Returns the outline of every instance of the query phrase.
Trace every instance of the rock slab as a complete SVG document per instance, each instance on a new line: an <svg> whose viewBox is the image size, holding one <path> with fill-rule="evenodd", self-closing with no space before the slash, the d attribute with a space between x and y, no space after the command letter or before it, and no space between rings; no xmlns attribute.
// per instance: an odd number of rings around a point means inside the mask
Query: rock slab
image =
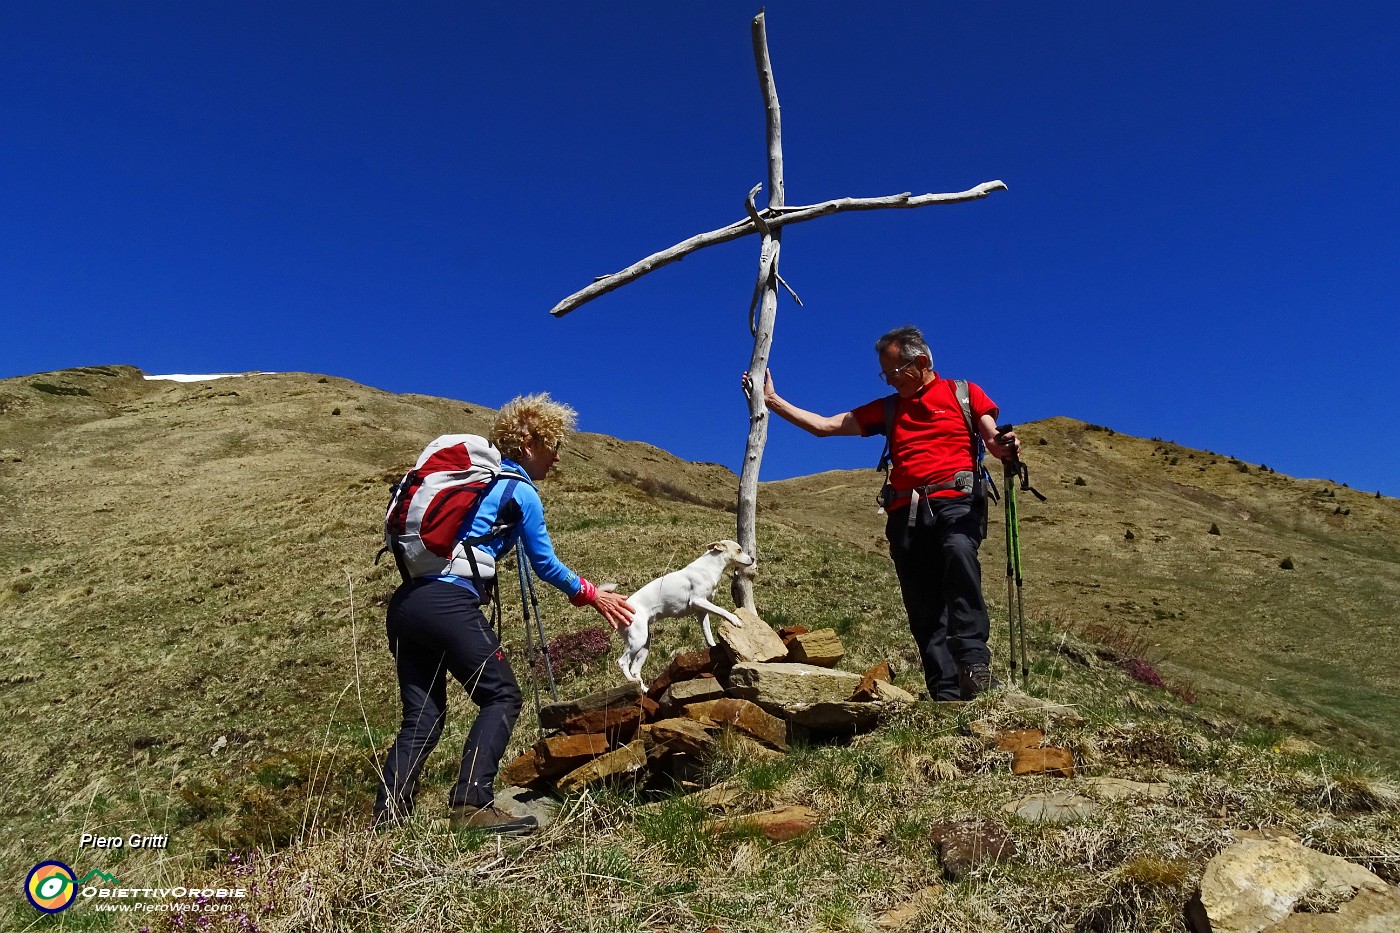
<svg viewBox="0 0 1400 933"><path fill-rule="evenodd" d="M797 636L808 633L811 630L806 627L799 625L782 627L778 630L778 634L785 644L790 646L792 642Z"/></svg>
<svg viewBox="0 0 1400 933"><path fill-rule="evenodd" d="M725 696L724 686L713 677L702 677L674 683L663 692L659 701L659 708L664 711L675 711L692 703L719 699Z"/></svg>
<svg viewBox="0 0 1400 933"><path fill-rule="evenodd" d="M776 632L751 610L740 608L733 613L744 623L742 627L736 627L727 620L722 620L716 630L716 637L735 663L776 661L787 657L788 649Z"/></svg>
<svg viewBox="0 0 1400 933"><path fill-rule="evenodd" d="M610 778L624 776L635 772L646 766L648 760L645 742L640 739L590 761L559 779L557 786L562 793L569 793Z"/></svg>
<svg viewBox="0 0 1400 933"><path fill-rule="evenodd" d="M564 721L561 727L566 734L604 734L612 744L629 741L636 731L643 717L642 707L635 705L613 706L579 713L570 717Z"/></svg>
<svg viewBox="0 0 1400 933"><path fill-rule="evenodd" d="M805 663L823 667L834 667L845 654L844 646L834 629L826 628L796 635L788 644L787 660L796 663Z"/></svg>
<svg viewBox="0 0 1400 933"><path fill-rule="evenodd" d="M810 832L821 821L817 812L807 807L794 805L775 808L757 813L714 820L707 824L712 832L730 832L746 829L755 829L771 841L778 842L788 841Z"/></svg>
<svg viewBox="0 0 1400 933"><path fill-rule="evenodd" d="M872 684L871 699L867 702L873 702L891 705L910 705L918 702L917 697L911 693L887 681L875 680ZM864 679L862 679L862 687L864 684Z"/></svg>
<svg viewBox="0 0 1400 933"><path fill-rule="evenodd" d="M1016 749L1012 763L1012 773L1018 775L1046 774L1051 776L1072 777L1074 773L1074 756L1068 749L1053 747L1031 747Z"/></svg>
<svg viewBox="0 0 1400 933"><path fill-rule="evenodd" d="M738 805L744 799L744 793L736 786L726 783L722 783L688 794L687 799L692 800L702 808L717 810L724 812Z"/></svg>
<svg viewBox="0 0 1400 933"><path fill-rule="evenodd" d="M929 833L936 846L946 877L953 881L960 881L979 865L1009 861L1017 854L1015 843L1000 826L994 823L978 821L965 821L935 825Z"/></svg>
<svg viewBox="0 0 1400 933"><path fill-rule="evenodd" d="M581 714L616 707L635 705L643 692L640 684L630 682L618 687L593 693L578 699L550 704L540 707L540 726L547 731L556 731L562 728L566 721Z"/></svg>
<svg viewBox="0 0 1400 933"><path fill-rule="evenodd" d="M890 666L887 662L880 662L865 672L858 687L849 699L859 702L869 702L878 699L878 683L893 684L893 673Z"/></svg>
<svg viewBox="0 0 1400 933"><path fill-rule="evenodd" d="M827 702L798 707L784 713L794 725L811 732L834 736L849 736L873 728L878 722L883 706L875 702L844 701L835 703Z"/></svg>
<svg viewBox="0 0 1400 933"><path fill-rule="evenodd" d="M1063 824L1086 818L1098 812L1099 806L1089 799L1067 791L1027 796L1010 802L1002 807L1003 811L1031 822L1045 822L1055 824Z"/></svg>
<svg viewBox="0 0 1400 933"><path fill-rule="evenodd" d="M542 762L536 751L532 748L503 765L498 773L501 784L522 787L533 787L543 781Z"/></svg>
<svg viewBox="0 0 1400 933"><path fill-rule="evenodd" d="M785 751L788 747L786 722L766 712L756 704L740 698L725 698L690 704L683 709L684 716L731 727L776 749Z"/></svg>
<svg viewBox="0 0 1400 933"><path fill-rule="evenodd" d="M1040 746L1043 742L1045 737L1043 731L1036 729L1019 729L1000 733L994 737L996 747L1001 750L1014 752L1020 749Z"/></svg>
<svg viewBox="0 0 1400 933"><path fill-rule="evenodd" d="M565 735L547 737L536 744L535 750L541 761L541 772L547 773L561 774L574 769L584 762L606 753L610 749L606 736L593 734Z"/></svg>
<svg viewBox="0 0 1400 933"><path fill-rule="evenodd" d="M793 712L820 703L845 703L862 681L860 676L849 672L824 668L805 664L740 662L733 667L729 676L731 692L743 698L752 700L767 708Z"/></svg>
<svg viewBox="0 0 1400 933"><path fill-rule="evenodd" d="M558 802L546 794L521 787L509 787L496 794L494 802L496 806L515 817L532 816L536 818L539 827L543 829L552 823L559 809Z"/></svg>
<svg viewBox="0 0 1400 933"><path fill-rule="evenodd" d="M641 735L650 757L657 758L669 754L685 754L699 756L708 751L715 742L710 730L701 723L689 718L672 718L641 726Z"/></svg>
<svg viewBox="0 0 1400 933"><path fill-rule="evenodd" d="M1377 933L1400 930L1400 893L1369 871L1342 858L1319 852L1286 838L1246 839L1233 843L1208 862L1196 896L1187 907L1186 917L1194 933L1323 933L1329 931L1356 933Z"/></svg>
<svg viewBox="0 0 1400 933"><path fill-rule="evenodd" d="M723 650L717 647L676 655L658 678L652 682L647 692L647 698L657 701L667 688L676 683L693 679L703 675L714 673L718 663L723 655Z"/></svg>

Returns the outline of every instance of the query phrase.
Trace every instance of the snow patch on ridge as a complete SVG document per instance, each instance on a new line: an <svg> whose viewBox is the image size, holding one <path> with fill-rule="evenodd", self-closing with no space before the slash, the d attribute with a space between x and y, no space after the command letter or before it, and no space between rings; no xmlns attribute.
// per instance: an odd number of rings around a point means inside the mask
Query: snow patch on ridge
<svg viewBox="0 0 1400 933"><path fill-rule="evenodd" d="M160 380L182 382L194 382L237 377L243 377L257 375L269 375L278 374L273 372L259 371L255 372L198 374L180 374L144 375L145 380Z"/></svg>

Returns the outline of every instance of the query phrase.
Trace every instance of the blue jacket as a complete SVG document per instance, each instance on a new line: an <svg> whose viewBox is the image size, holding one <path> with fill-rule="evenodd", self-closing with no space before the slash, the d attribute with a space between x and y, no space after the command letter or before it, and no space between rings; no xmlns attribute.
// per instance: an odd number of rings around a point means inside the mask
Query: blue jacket
<svg viewBox="0 0 1400 933"><path fill-rule="evenodd" d="M467 537L474 537L488 534L508 501L515 501L522 517L502 536L472 547L479 576L483 581L495 579L496 563L520 542L536 576L572 598L582 589L581 577L560 561L556 555L545 524L542 502L534 483L520 465L502 457L502 471L516 476L504 476L498 479L481 502ZM454 560L448 569L453 572L433 578L472 590L470 561L463 557ZM509 500L505 496L510 489Z"/></svg>

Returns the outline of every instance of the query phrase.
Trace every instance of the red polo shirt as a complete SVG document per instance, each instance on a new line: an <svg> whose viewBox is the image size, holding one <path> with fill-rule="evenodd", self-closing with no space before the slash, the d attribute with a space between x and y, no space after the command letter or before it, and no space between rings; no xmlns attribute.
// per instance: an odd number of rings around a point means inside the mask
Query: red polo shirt
<svg viewBox="0 0 1400 933"><path fill-rule="evenodd" d="M972 447L964 418L955 394L954 381L938 377L909 399L899 398L896 404L891 450L890 484L897 490L904 492L923 485L951 482L956 472L973 469ZM884 435L884 401L882 397L853 410L863 436ZM975 423L985 414L997 415L999 409L977 384L968 382L969 394ZM932 496L951 497L960 495L955 489L936 491ZM907 502L907 494L892 504L892 508Z"/></svg>

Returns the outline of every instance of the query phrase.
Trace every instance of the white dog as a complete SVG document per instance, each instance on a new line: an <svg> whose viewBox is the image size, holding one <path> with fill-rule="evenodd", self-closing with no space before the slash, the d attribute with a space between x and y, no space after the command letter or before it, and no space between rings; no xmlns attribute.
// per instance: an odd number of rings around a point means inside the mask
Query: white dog
<svg viewBox="0 0 1400 933"><path fill-rule="evenodd" d="M642 683L641 671L649 652L651 622L656 619L699 615L707 645L713 647L716 643L709 620L709 613L716 613L737 626L742 626L742 621L729 611L711 602L721 579L734 567L752 567L756 560L744 552L739 544L731 540L721 540L708 545L706 552L686 567L653 580L632 594L627 601L634 613L631 623L622 629L628 646L617 661L627 680Z"/></svg>

